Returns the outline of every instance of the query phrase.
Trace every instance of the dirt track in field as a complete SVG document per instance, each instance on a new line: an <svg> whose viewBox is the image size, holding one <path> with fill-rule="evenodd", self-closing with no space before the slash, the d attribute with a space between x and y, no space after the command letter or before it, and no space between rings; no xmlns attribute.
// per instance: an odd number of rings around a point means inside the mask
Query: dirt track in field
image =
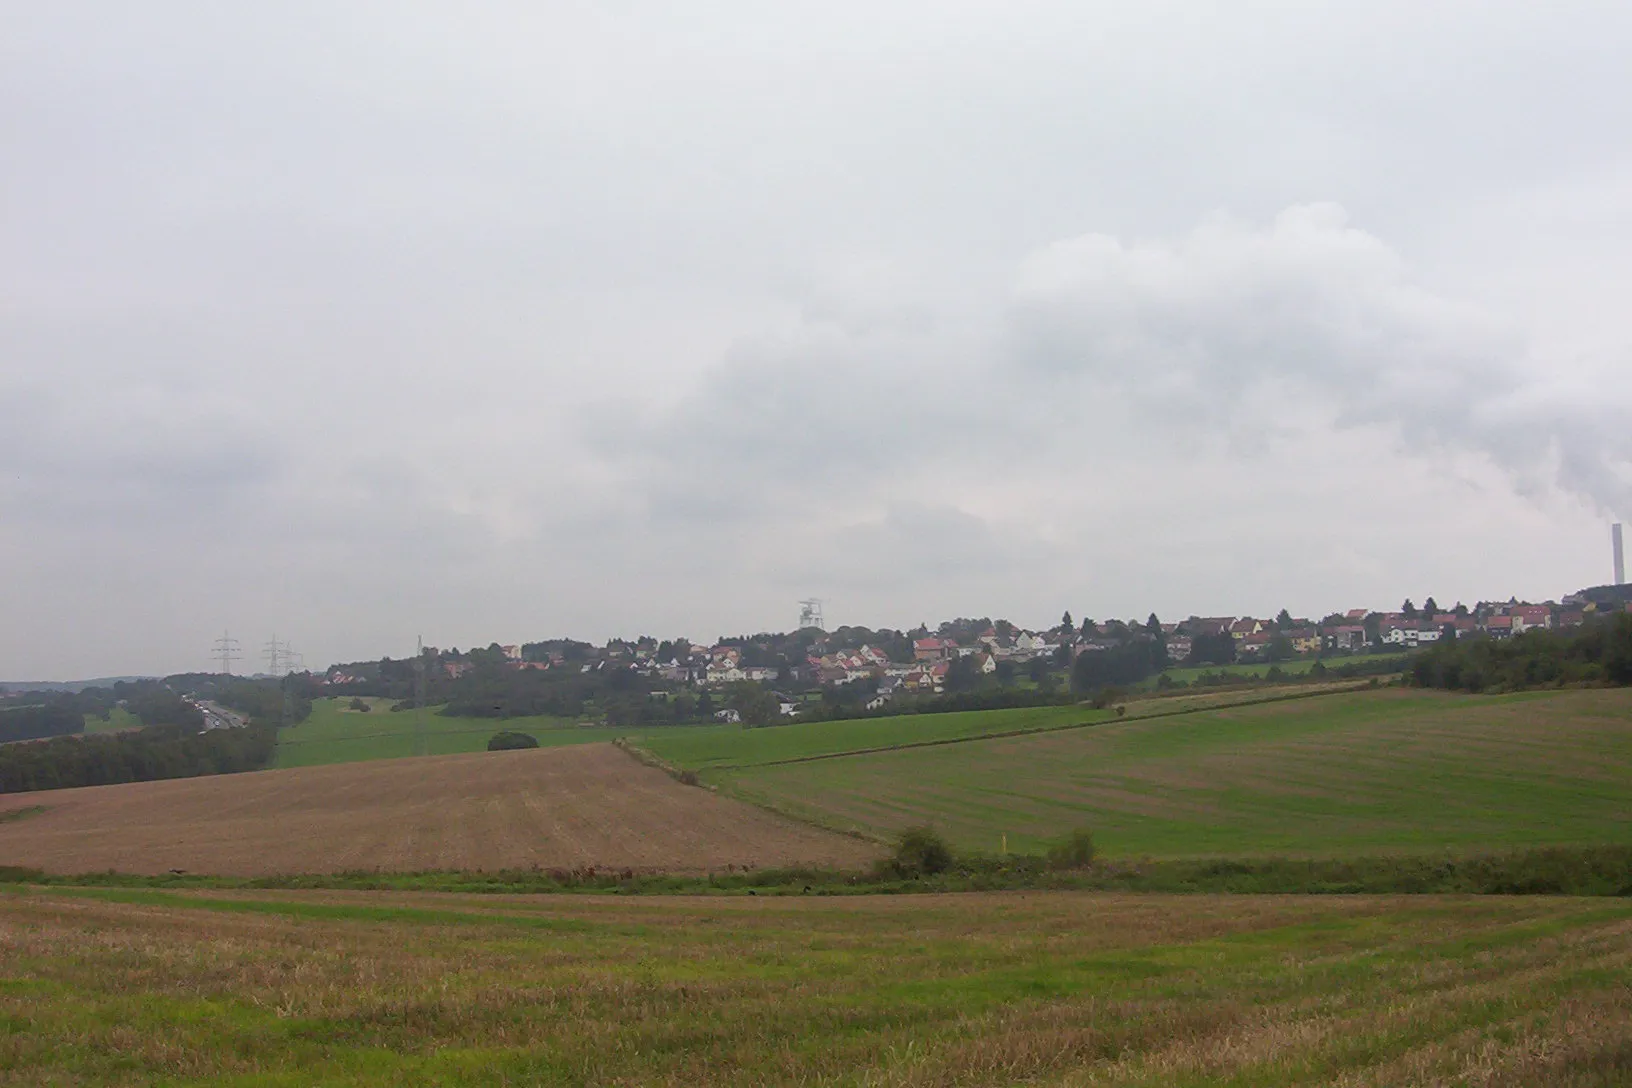
<svg viewBox="0 0 1632 1088"><path fill-rule="evenodd" d="M855 867L878 854L867 844L796 823L676 781L607 744L388 760L0 796L0 812L43 805L47 811L0 823L0 863L68 874L109 870L133 873L185 872L248 876L364 870L392 871L594 867L683 872L796 864Z"/></svg>

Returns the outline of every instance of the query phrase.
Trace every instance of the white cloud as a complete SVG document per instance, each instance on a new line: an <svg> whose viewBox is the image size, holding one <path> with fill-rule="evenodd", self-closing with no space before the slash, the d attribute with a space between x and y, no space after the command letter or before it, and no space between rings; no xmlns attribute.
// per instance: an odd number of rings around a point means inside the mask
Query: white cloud
<svg viewBox="0 0 1632 1088"><path fill-rule="evenodd" d="M1632 407L1623 389L1602 395L1556 383L1510 322L1429 291L1413 280L1402 258L1378 238L1353 226L1338 205L1288 207L1266 229L1218 216L1180 240L1128 243L1096 233L1053 244L1025 260L1018 277L1012 323L1015 348L1029 365L1076 379L1084 391L1114 390L1140 410L1176 426L1275 429L1287 412L1319 412L1340 427L1388 425L1408 447L1427 452L1448 446L1487 455L1528 488L1549 477L1608 511L1632 510L1628 471L1632 445L1619 421Z"/></svg>

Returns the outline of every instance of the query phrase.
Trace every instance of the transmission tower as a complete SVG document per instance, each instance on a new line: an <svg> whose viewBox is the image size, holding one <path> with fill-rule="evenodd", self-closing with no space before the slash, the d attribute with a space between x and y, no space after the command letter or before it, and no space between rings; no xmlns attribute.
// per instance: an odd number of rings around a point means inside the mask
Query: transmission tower
<svg viewBox="0 0 1632 1088"><path fill-rule="evenodd" d="M231 664L241 658L240 649L238 641L231 638L228 632L224 631L223 636L215 641L211 657L220 664L220 673L224 675L231 675Z"/></svg>
<svg viewBox="0 0 1632 1088"><path fill-rule="evenodd" d="M822 600L814 598L799 601L800 609L798 628L802 629L813 627L825 630L822 608Z"/></svg>
<svg viewBox="0 0 1632 1088"><path fill-rule="evenodd" d="M262 656L267 661L268 674L275 677L288 675L303 668L303 656L293 648L292 643L286 640L280 642L275 635L262 649Z"/></svg>
<svg viewBox="0 0 1632 1088"><path fill-rule="evenodd" d="M267 663L268 674L275 677L283 675L288 669L289 661L292 654L292 648L288 642L280 642L274 633L272 639L262 647L262 655Z"/></svg>

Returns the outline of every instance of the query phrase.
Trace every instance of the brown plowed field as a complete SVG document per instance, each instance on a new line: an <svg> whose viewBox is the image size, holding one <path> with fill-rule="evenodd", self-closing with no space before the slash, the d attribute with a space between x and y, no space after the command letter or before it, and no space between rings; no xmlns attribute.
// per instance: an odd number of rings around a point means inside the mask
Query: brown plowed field
<svg viewBox="0 0 1632 1088"><path fill-rule="evenodd" d="M186 872L246 876L367 870L397 871L589 866L687 872L746 865L860 866L877 855L874 848L675 781L607 744L390 760L0 796L0 813L43 804L44 812L0 823L0 862L65 874L109 870L134 873Z"/></svg>

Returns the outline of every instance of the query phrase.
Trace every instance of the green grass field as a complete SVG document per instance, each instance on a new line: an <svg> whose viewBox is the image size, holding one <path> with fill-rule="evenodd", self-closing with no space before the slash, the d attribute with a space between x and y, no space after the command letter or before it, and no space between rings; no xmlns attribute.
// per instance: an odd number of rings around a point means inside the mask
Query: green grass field
<svg viewBox="0 0 1632 1088"><path fill-rule="evenodd" d="M142 722L128 711L120 707L113 707L110 711L109 718L105 721L93 715L85 715L85 734L93 734L115 732L123 730L141 728Z"/></svg>
<svg viewBox="0 0 1632 1088"><path fill-rule="evenodd" d="M964 1086L1443 1084L1580 1088L1632 1081L1632 903L1616 900L1327 897L1182 897L1061 894L811 898L468 897L436 894L214 893L13 888L0 896L6 967L0 986L0 1073L9 1083L150 1085L539 1085L634 1084Z"/></svg>
<svg viewBox="0 0 1632 1088"><path fill-rule="evenodd" d="M652 735L641 742L672 763L701 770L703 780L734 794L830 826L883 836L918 822L937 826L962 848L990 852L1039 850L1071 828L1090 826L1104 851L1116 856L1317 855L1632 842L1632 692L1625 689L1487 696L1381 689L1140 720L1109 721L1079 729L783 764L749 763L747 743L735 750Z"/></svg>
<svg viewBox="0 0 1632 1088"><path fill-rule="evenodd" d="M1050 706L956 713L901 715L880 718L784 724L770 727L712 726L678 727L649 731L639 736L639 743L670 763L692 769L763 764L866 749L928 743L1001 732L1051 728L1065 725L1105 720L1113 715L1081 706Z"/></svg>
<svg viewBox="0 0 1632 1088"><path fill-rule="evenodd" d="M388 700L367 699L376 709L366 712L348 710L349 699L319 699L314 702L312 714L305 722L279 730L274 766L279 768L351 762L425 754L438 755L482 751L493 734L501 730L521 731L537 737L542 747L605 740L628 732L621 729L581 727L569 720L544 716L508 719L451 718L438 715L432 710L391 712Z"/></svg>

